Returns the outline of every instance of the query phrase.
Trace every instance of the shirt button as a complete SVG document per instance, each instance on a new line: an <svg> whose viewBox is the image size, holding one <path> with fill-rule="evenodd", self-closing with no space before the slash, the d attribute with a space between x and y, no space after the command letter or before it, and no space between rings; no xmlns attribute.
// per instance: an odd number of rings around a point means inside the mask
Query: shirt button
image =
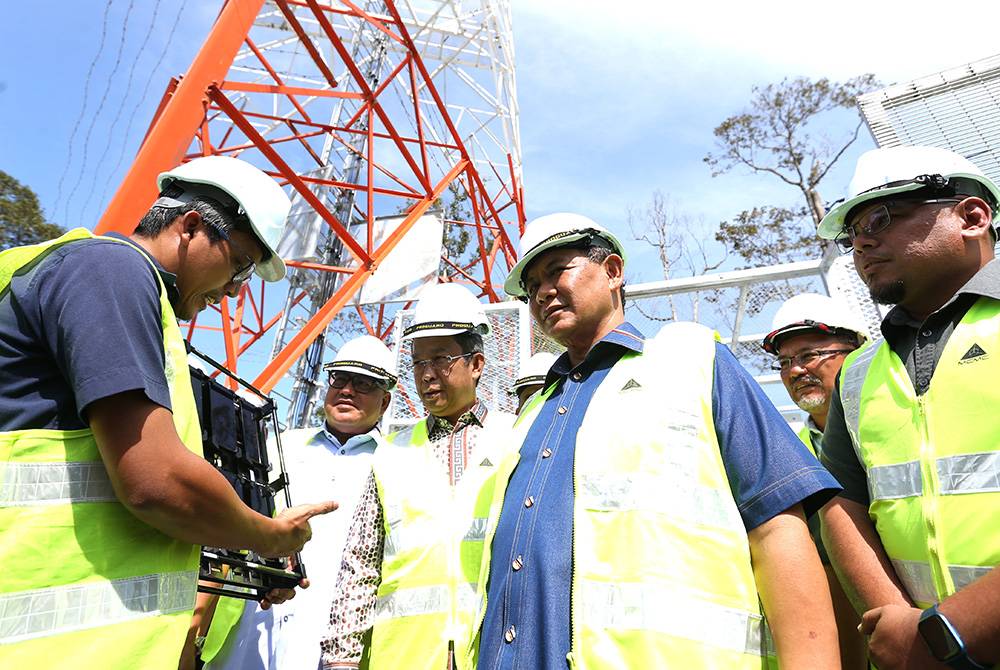
<svg viewBox="0 0 1000 670"><path fill-rule="evenodd" d="M921 334L925 337L929 337L932 335L932 331L929 329L924 329Z"/></svg>
<svg viewBox="0 0 1000 670"><path fill-rule="evenodd" d="M346 453L346 449L341 449L340 452L340 454L344 454Z"/></svg>
<svg viewBox="0 0 1000 670"><path fill-rule="evenodd" d="M572 374L572 379L576 381L579 381L582 377L581 373L580 372L576 372Z"/></svg>
<svg viewBox="0 0 1000 670"><path fill-rule="evenodd" d="M524 506L527 508L533 507L535 500L533 496L528 496L524 501Z"/></svg>
<svg viewBox="0 0 1000 670"><path fill-rule="evenodd" d="M512 562L512 568L515 572L520 570L523 566L522 558L519 554Z"/></svg>
<svg viewBox="0 0 1000 670"><path fill-rule="evenodd" d="M552 451L551 449L546 447L542 450L541 455L542 458L548 458L552 455Z"/></svg>
<svg viewBox="0 0 1000 670"><path fill-rule="evenodd" d="M563 415L567 412L567 408L564 406L562 406L558 408L558 414Z"/></svg>
<svg viewBox="0 0 1000 670"><path fill-rule="evenodd" d="M516 636L516 632L515 628L512 624L504 633L504 638L507 643L512 643Z"/></svg>

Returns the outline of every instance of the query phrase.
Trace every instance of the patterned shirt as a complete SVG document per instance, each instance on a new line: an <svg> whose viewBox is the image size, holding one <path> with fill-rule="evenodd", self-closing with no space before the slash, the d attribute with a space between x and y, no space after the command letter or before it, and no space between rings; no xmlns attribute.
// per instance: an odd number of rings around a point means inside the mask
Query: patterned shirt
<svg viewBox="0 0 1000 670"><path fill-rule="evenodd" d="M353 669L359 667L364 649L364 636L373 626L377 590L380 583L384 538L383 514L378 496L374 473L370 473L355 511L345 543L340 572L331 608L329 629L321 642L323 670ZM453 486L460 480L485 424L488 408L478 401L453 424L446 419L431 415L427 419L429 443L435 458L448 473Z"/></svg>

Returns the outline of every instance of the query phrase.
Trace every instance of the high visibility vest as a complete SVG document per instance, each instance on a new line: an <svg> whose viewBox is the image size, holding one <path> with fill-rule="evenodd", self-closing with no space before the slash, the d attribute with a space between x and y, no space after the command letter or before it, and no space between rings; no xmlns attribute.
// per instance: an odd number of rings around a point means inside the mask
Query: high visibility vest
<svg viewBox="0 0 1000 670"><path fill-rule="evenodd" d="M956 592L1000 563L1000 535L995 524L1000 510L1000 413L996 412L1000 395L995 383L1000 372L1000 301L984 297L976 301L955 329L945 345L927 391L918 397L902 361L881 338L848 356L841 373L841 395L845 419L858 459L866 470L870 497L869 513L887 553L913 601L925 608Z"/></svg>
<svg viewBox="0 0 1000 670"><path fill-rule="evenodd" d="M751 565L747 533L730 488L714 428L712 405L715 340L712 331L695 324L679 323L665 326L656 337L645 340L643 354L627 352L613 367L592 397L575 442L570 668L722 668L742 670L776 667L772 643L762 612ZM554 387L550 386L523 411L516 427L521 441ZM486 545L489 549L503 503L503 484L499 484L491 506ZM506 483L515 461L506 462L497 479ZM480 576L481 588L488 577L488 555ZM476 623L482 624L485 602Z"/></svg>
<svg viewBox="0 0 1000 670"><path fill-rule="evenodd" d="M486 523L492 497L497 467L505 452L517 447L509 439L514 416L492 410L487 416L483 432L478 437L477 446L460 479L454 487L431 451L426 420L388 437L391 444L377 449L373 458L373 469L384 520L385 542L370 649L370 668L445 669L449 650L453 650L459 670L476 667L465 659L481 597L478 587Z"/></svg>
<svg viewBox="0 0 1000 670"><path fill-rule="evenodd" d="M798 433L798 436L805 446L807 446L814 456L819 457L819 455L812 441L811 432L808 424L802 426Z"/></svg>
<svg viewBox="0 0 1000 670"><path fill-rule="evenodd" d="M200 547L171 538L131 514L117 499L90 429L69 430L27 429L0 433L0 621L0 667L13 669L50 667L56 657L61 664L84 668L175 670L187 632L195 600ZM177 434L192 452L202 455L201 436L183 340L158 272L165 357L164 364ZM12 276L64 243L96 237L84 229L74 229L54 241L0 252L0 300L8 289Z"/></svg>

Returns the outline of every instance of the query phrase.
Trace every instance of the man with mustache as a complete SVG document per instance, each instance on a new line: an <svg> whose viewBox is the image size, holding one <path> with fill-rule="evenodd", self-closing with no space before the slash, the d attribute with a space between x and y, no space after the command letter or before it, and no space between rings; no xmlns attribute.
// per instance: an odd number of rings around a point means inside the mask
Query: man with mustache
<svg viewBox="0 0 1000 670"><path fill-rule="evenodd" d="M487 534L489 554L485 609L478 639L478 667L482 670L539 670L645 668L765 668L778 661L784 669L832 670L839 667L834 618L822 568L803 516L828 500L838 487L711 330L693 323L668 324L655 337L645 337L625 319L624 288L625 250L614 235L587 217L561 212L531 221L521 237L519 259L503 286L510 295L524 299L541 331L567 348L548 371L544 390L523 408L513 435L518 461L500 466Z"/></svg>
<svg viewBox="0 0 1000 670"><path fill-rule="evenodd" d="M322 667L327 670L365 667L449 670L456 665L456 650L466 650L479 597L475 589L480 570L485 523L492 491L488 486L505 449L513 416L487 408L477 396L477 387L486 364L483 337L491 331L482 305L469 290L456 284L438 284L425 290L415 309L413 323L404 330L403 339L410 341L415 387L429 416L410 427L388 437L391 444L376 451L369 477L346 540L342 567L330 615L330 627L323 642Z"/></svg>
<svg viewBox="0 0 1000 670"><path fill-rule="evenodd" d="M775 369L792 400L807 413L806 422L799 433L800 438L818 457L822 452L822 439L831 397L835 390L835 381L845 356L868 339L863 327L848 308L829 296L809 293L793 296L780 307L773 318L772 330L762 341L762 349L776 357ZM811 515L808 520L809 529L820 555L832 596L839 637L842 667L849 670L867 668L864 640L857 630L860 618L847 598L832 567L822 543L819 515Z"/></svg>
<svg viewBox="0 0 1000 670"><path fill-rule="evenodd" d="M173 670L177 666L194 608L201 545L253 550L265 556L288 556L311 538L310 517L334 510L335 502L298 506L270 519L245 506L225 478L202 456L202 436L187 364L187 351L176 319L191 319L208 305L236 293L254 272L266 281L280 281L286 269L275 251L291 202L276 181L249 163L228 156L199 157L158 176L160 194L131 235L96 236L81 227L43 244L8 249L0 254L0 561L0 668L51 668L53 660L83 668ZM267 594L265 606L293 595L286 589Z"/></svg>
<svg viewBox="0 0 1000 670"><path fill-rule="evenodd" d="M869 151L859 158L847 200L832 208L821 222L818 233L852 252L856 269L876 302L895 305L881 324L882 337L846 357L832 401L823 440L823 460L845 488L822 512L824 541L833 564L862 617L862 630L869 638L869 654L880 669L944 667L982 669L1000 662L1000 539L1000 479L998 365L1000 358L1000 264L993 258L1000 188L970 161L948 150L930 147L901 147Z"/></svg>
<svg viewBox="0 0 1000 670"><path fill-rule="evenodd" d="M393 354L379 338L367 335L348 340L338 351L333 361L324 366L330 380L324 400L324 426L286 431L281 438L292 494L298 499L335 495L341 506L341 514L325 516L313 522L314 538L301 554L309 575L309 587L287 604L264 610L255 603L223 597L214 613L201 656L207 670L277 670L283 668L317 668L320 657L320 641L325 631L348 526L370 469L373 453L386 443L377 426L389 404L397 379Z"/></svg>

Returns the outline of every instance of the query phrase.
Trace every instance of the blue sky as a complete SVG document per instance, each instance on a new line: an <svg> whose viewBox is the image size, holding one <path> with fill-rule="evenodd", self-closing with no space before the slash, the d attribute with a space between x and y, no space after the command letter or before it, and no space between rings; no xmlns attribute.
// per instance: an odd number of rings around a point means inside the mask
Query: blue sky
<svg viewBox="0 0 1000 670"><path fill-rule="evenodd" d="M568 209L589 215L618 233L630 248L630 282L659 279L653 251L631 240L626 221L628 208L643 209L655 189L667 194L677 211L688 216L699 234L709 240L718 222L756 204L793 204L797 193L767 179L736 173L714 178L701 159L714 148L713 127L745 106L753 87L797 76L841 80L870 71L886 84L908 80L995 54L1000 48L983 26L1000 26L1000 3L979 2L963 23L943 19L941 11L921 11L916 3L875 3L731 2L673 3L658 1L611 3L592 0L512 0L527 213L530 217ZM170 77L184 72L197 52L221 4L220 0L75 0L56 3L10 2L0 29L0 166L37 192L48 218L62 225L92 227L128 165ZM823 193L829 201L841 196L855 155L874 145L865 130L853 153L827 180ZM828 130L839 137L857 118L846 112Z"/></svg>
<svg viewBox="0 0 1000 670"><path fill-rule="evenodd" d="M887 84L920 76L994 54L1000 47L986 37L942 25L937 13L914 11L915 4L842 2L835 9L809 10L814 3L777 2L761 3L724 2L696 3L632 2L610 10L611 4L586 0L514 0L513 7L527 211L529 217L569 208L588 214L627 238L626 210L644 206L655 188L668 193L675 207L710 229L753 203L794 201L795 193L761 178L736 174L713 178L701 158L713 148L712 128L744 105L752 87L799 75L840 79L871 71ZM126 169L170 76L183 73L200 46L220 3L206 0L110 1L77 0L61 3L13 3L0 30L0 167L37 191L48 217L61 225L91 227ZM1000 3L979 3L976 25L998 25ZM849 160L844 169L830 176L824 195L838 197L849 176ZM89 67L98 54L106 9L108 30L87 87ZM643 265L637 270L653 280L657 268ZM873 146L865 133L857 151ZM648 254L636 244L637 258ZM845 128L830 128L835 137Z"/></svg>

